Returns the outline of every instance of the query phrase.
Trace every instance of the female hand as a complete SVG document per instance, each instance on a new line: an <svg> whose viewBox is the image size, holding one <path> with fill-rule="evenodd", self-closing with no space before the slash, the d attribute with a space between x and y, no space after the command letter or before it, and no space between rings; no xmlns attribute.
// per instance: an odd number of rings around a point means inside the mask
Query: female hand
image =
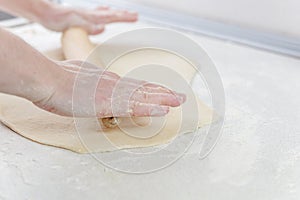
<svg viewBox="0 0 300 200"><path fill-rule="evenodd" d="M38 21L47 28L56 31L63 31L71 27L80 27L86 30L90 34L98 34L104 31L105 24L116 22L135 22L138 18L138 14L134 12L131 12L123 10L114 10L107 7L102 6L97 8L93 10L72 8L54 4L51 4L46 12L40 14Z"/></svg>
<svg viewBox="0 0 300 200"><path fill-rule="evenodd" d="M95 115L99 118L110 117L149 116L162 116L168 113L170 107L175 107L181 105L185 100L185 95L177 93L159 85L129 78L121 78L116 74L102 69L92 64L80 61L67 61L57 63L62 69L60 73L55 76L57 78L50 83L53 87L52 93L46 92L49 95L33 103L41 108L50 112L65 116L73 116L73 114L78 117L94 117Z"/></svg>

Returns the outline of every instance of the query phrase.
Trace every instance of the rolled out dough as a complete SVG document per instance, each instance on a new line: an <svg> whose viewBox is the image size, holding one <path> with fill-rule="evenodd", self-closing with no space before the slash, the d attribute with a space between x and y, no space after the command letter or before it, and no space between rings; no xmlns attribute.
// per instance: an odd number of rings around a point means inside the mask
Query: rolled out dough
<svg viewBox="0 0 300 200"><path fill-rule="evenodd" d="M168 143L177 136L184 133L196 131L195 129L211 123L212 119L213 111L207 106L199 100L197 100L198 109L190 108L198 113L196 118L192 115L185 115L182 119L182 111L181 107L175 108L171 108L170 112L167 116L159 118L155 118L149 126L144 123L150 120L146 118L137 118L132 120L136 123L132 123L130 118L125 118L121 120L120 128L106 129L101 129L97 119L75 118L64 117L53 114L40 109L27 100L13 96L4 94L0 94L0 120L15 132L31 140L39 143L66 149L79 153L98 152L104 152L127 148L147 147ZM164 64L173 66L174 70L183 75L186 80L190 82L193 74L195 73L193 68L184 60L166 53L147 50L138 52L134 55L132 54L122 59L118 60L110 66L113 71L117 72L121 69L119 74L124 74L126 65L134 66L143 62L143 59L137 59L137 57L146 59L147 63L152 61L155 63L163 60ZM87 41L82 44L86 52L92 45L87 44L88 40L82 40L80 39L85 33L80 30L73 29L70 33L80 41ZM67 49L70 49L68 45L73 39L63 37L63 46L67 42ZM71 50L68 57L79 55ZM52 58L57 58L62 57L52 53ZM193 98L193 94L188 94L187 99ZM79 58L83 59L83 52L78 53L82 55ZM196 128L192 125L196 119ZM159 128L153 132L156 126ZM190 103L189 100L185 104Z"/></svg>

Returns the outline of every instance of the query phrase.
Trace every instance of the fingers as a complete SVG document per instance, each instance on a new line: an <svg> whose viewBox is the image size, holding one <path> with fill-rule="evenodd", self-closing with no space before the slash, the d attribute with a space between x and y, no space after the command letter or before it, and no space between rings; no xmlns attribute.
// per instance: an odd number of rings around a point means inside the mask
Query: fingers
<svg viewBox="0 0 300 200"><path fill-rule="evenodd" d="M184 94L177 93L168 89L161 87L159 87L163 89L154 89L156 90L148 89L139 89L132 91L132 87L126 92L128 86L125 84L121 86L116 86L121 88L123 92L119 94L118 90L114 87L114 91L111 99L111 103L114 111L117 109L118 113L112 113L113 117L117 114L120 116L126 115L138 117L149 116L162 116L166 115L169 111L169 107L175 107L179 106L185 102L186 98Z"/></svg>
<svg viewBox="0 0 300 200"><path fill-rule="evenodd" d="M160 85L149 83L142 81L134 79L126 78L122 78L116 83L116 87L114 91L115 92L114 96L117 96L122 93L127 95L128 99L142 103L155 104L167 106L176 107L182 104L186 101L186 96L183 94L178 93Z"/></svg>
<svg viewBox="0 0 300 200"><path fill-rule="evenodd" d="M145 117L149 116L158 117L166 115L169 111L169 107L165 106L160 106L152 104L148 104L140 103L135 102L132 108L130 115L134 117Z"/></svg>
<svg viewBox="0 0 300 200"><path fill-rule="evenodd" d="M123 22L135 22L138 18L138 14L134 12L122 11L116 11L110 10L105 13L101 14L100 12L98 16L97 16L99 21L102 21L104 23Z"/></svg>
<svg viewBox="0 0 300 200"><path fill-rule="evenodd" d="M170 93L154 93L142 91L137 90L133 95L132 98L133 99L138 102L152 104L162 105L174 107L180 106L185 101L185 97L183 94L179 94L174 92Z"/></svg>
<svg viewBox="0 0 300 200"><path fill-rule="evenodd" d="M71 14L73 14L70 18L70 22L67 27L72 27L77 26L82 28L86 30L90 35L94 35L102 33L104 29L105 24L109 23L118 22L133 22L137 21L138 17L138 13L134 12L115 10L111 10L109 7L105 6L102 6L98 7L94 10L81 10L77 9Z"/></svg>
<svg viewBox="0 0 300 200"><path fill-rule="evenodd" d="M134 101L130 101L130 102L122 102L121 104L123 103L123 105L119 107L111 106L114 107L110 111L106 111L104 117L103 115L97 116L101 118L106 117L112 117L110 116L117 117L158 117L165 116L169 111L169 107L167 106L159 106L161 105L142 103ZM114 102L111 103L114 104Z"/></svg>
<svg viewBox="0 0 300 200"><path fill-rule="evenodd" d="M100 114L97 115L98 118L117 117L160 117L164 116L169 113L169 107L165 106L159 106L155 105L143 104L139 103L141 104L137 104L132 110L124 112L116 112L106 113L106 115Z"/></svg>
<svg viewBox="0 0 300 200"><path fill-rule="evenodd" d="M104 24L116 22L133 22L137 21L138 17L138 15L136 12L132 12L115 10L105 9L100 9L102 10L96 9L98 10L88 11L80 11L80 13L78 13L88 21L95 24Z"/></svg>
<svg viewBox="0 0 300 200"><path fill-rule="evenodd" d="M149 83L147 82L129 78L121 78L116 74L108 71L104 71L101 76L98 83L98 87L96 97L97 106L99 113L103 113L98 117L128 117L132 116L136 117L151 116L162 116L166 115L169 111L169 107L175 107L179 106L185 102L186 98L185 94L180 94L160 85Z"/></svg>

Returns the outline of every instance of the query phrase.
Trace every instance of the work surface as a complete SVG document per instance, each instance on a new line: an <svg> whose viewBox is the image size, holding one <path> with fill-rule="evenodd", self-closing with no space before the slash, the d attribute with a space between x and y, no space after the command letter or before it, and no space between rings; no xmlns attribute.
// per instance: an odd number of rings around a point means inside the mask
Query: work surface
<svg viewBox="0 0 300 200"><path fill-rule="evenodd" d="M211 154L203 160L199 160L197 141L184 156L172 165L162 170L152 173L140 175L121 173L106 167L98 162L91 155L82 155L59 149L34 143L14 133L3 125L0 126L0 199L133 199L208 199L212 200L227 199L265 199L283 199L287 200L300 199L300 130L299 126L300 114L300 60L270 53L231 43L195 35L187 34L204 48L215 63L223 81L226 97L226 118L222 135L217 145ZM12 30L41 51L54 49L60 46L60 33L51 33L36 25L31 25ZM104 34L94 38L95 41L101 41L113 34L138 27L148 26L141 23L136 25L121 25L117 24L109 26ZM115 162L132 163L136 162L125 157Z"/></svg>

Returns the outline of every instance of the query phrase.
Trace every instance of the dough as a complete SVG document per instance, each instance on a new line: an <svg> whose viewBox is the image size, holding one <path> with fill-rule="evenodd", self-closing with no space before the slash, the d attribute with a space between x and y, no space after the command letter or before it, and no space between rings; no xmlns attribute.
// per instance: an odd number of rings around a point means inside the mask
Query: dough
<svg viewBox="0 0 300 200"><path fill-rule="evenodd" d="M67 149L80 153L113 151L114 150L126 148L147 147L166 143L170 141L180 134L195 131L194 128L189 128L189 120L193 126L193 119L184 118L184 125L179 132L181 119L181 108L172 109L166 118L157 118L156 122L165 121L165 125L156 135L152 136L153 131L148 132L147 127L139 127L138 125L126 128L126 121L123 129L127 130L127 134L118 128L112 129L107 129L100 131L99 125L96 119L74 119L53 114L40 109L27 100L18 97L2 94L0 94L0 120L15 132L29 139L39 143ZM212 112L210 108L199 102L200 118L198 128L211 123ZM78 124L77 130L81 133L77 134L75 122ZM138 135L140 138L134 137ZM161 123L158 123L160 128ZM153 124L152 128L156 126Z"/></svg>
<svg viewBox="0 0 300 200"><path fill-rule="evenodd" d="M166 117L144 118L122 118L119 123L119 127L110 129L101 127L97 118L72 118L59 116L40 109L25 99L5 94L0 94L0 120L15 132L29 139L39 143L67 149L79 153L112 151L127 148L148 147L167 143L174 139L179 135L184 133L193 132L198 128L211 123L212 119L213 111L198 99L194 97L193 92L188 92L187 97L187 102L181 107L170 109L170 113ZM195 71L187 61L169 53L164 51L157 51L154 49L147 49L138 51L132 52L127 55L122 56L114 62L110 64L109 69L123 75L148 60L149 64L154 63L164 64L169 66L184 77L189 83ZM71 57L80 54L82 59L87 56L86 51L90 49L92 45L86 39L82 44L82 49L75 52L69 49L70 39L64 37L62 42L64 47L65 56ZM68 33L75 34L71 38L80 41L84 41L80 39L85 33L80 30L75 30ZM68 50L69 54L65 53L66 47ZM96 57L92 56L91 62ZM126 66L130 66L132 68L125 68ZM56 54L51 54L52 58Z"/></svg>

